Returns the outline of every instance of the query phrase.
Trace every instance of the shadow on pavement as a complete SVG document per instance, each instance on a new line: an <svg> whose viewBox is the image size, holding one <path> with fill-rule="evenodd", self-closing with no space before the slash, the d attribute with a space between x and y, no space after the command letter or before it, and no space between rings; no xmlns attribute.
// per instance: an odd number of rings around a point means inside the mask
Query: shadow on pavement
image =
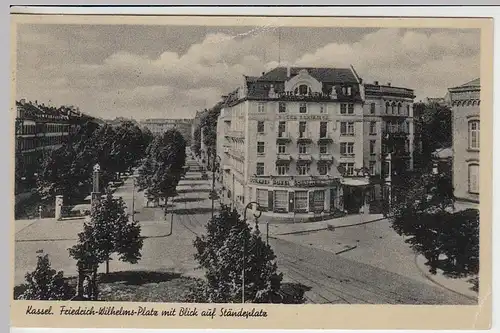
<svg viewBox="0 0 500 333"><path fill-rule="evenodd" d="M282 303L287 304L303 304L306 300L304 296L306 292L312 289L311 287L304 285L300 283L281 283L281 293L283 297Z"/></svg>
<svg viewBox="0 0 500 333"><path fill-rule="evenodd" d="M177 191L179 193L210 193L211 190L209 189L182 189Z"/></svg>
<svg viewBox="0 0 500 333"><path fill-rule="evenodd" d="M172 211L176 214L181 215L198 214L209 213L212 211L211 208L207 207L206 208L200 207L198 208L183 208L175 209ZM216 208L215 207L214 212L218 212L218 209Z"/></svg>
<svg viewBox="0 0 500 333"><path fill-rule="evenodd" d="M169 281L173 279L179 278L181 275L177 273L166 272L146 271L120 271L118 272L111 272L108 274L104 274L100 275L99 279L99 283L114 283L119 282L123 283L127 285L140 285L150 283L156 283Z"/></svg>
<svg viewBox="0 0 500 333"><path fill-rule="evenodd" d="M186 202L184 203L191 202L197 202L207 200L204 198L187 198L183 197L185 198L180 198L174 199L174 202L179 203L181 203Z"/></svg>

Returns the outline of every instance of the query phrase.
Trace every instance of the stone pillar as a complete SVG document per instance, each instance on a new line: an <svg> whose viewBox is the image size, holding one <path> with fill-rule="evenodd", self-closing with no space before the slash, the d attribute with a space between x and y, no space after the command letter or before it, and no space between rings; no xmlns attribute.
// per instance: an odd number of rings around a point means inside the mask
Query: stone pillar
<svg viewBox="0 0 500 333"><path fill-rule="evenodd" d="M57 195L55 201L55 219L57 220L61 220L62 218L62 212L63 200L63 196L61 195Z"/></svg>

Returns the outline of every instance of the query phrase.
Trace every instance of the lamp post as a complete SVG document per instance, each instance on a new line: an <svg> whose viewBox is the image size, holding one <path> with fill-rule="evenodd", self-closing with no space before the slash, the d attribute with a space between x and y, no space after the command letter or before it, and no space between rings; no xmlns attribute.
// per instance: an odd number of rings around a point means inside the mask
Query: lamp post
<svg viewBox="0 0 500 333"><path fill-rule="evenodd" d="M246 240L244 237L243 242L243 253L242 284L242 303L245 303L245 280L246 258ZM243 217L245 224L247 220L246 217L247 209L251 207L254 203L257 207L257 209L259 213L258 215L254 213L254 216L256 220L256 229L259 230L258 227L258 218L261 216L262 212L260 209L260 205L256 202L250 202L245 206L244 211Z"/></svg>

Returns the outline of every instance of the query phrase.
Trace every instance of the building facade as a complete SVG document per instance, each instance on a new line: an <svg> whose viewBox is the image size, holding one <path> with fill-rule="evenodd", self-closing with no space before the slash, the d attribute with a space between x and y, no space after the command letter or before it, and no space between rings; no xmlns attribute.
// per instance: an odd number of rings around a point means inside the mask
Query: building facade
<svg viewBox="0 0 500 333"><path fill-rule="evenodd" d="M218 135L217 148L222 167L223 197L232 205L241 207L252 201L258 202L265 214L286 217L298 217L334 213L338 211L366 211L367 196L372 196L373 178L381 174L381 158L376 159L376 164L370 163L372 155L380 157L386 120L382 103L386 95L372 93L370 97L373 103L377 103L379 111L372 115L365 103L366 93L365 87L353 68L346 69L334 68L289 68L279 67L259 77L244 77L239 88L228 95L218 121L217 131Z"/></svg>
<svg viewBox="0 0 500 333"><path fill-rule="evenodd" d="M480 164L480 81L479 78L457 87L449 88L449 102L451 103L452 111L453 147L453 176L454 194L457 200L465 205L468 204L474 208L478 208L480 188L479 189L480 180L479 176Z"/></svg>
<svg viewBox="0 0 500 333"><path fill-rule="evenodd" d="M147 119L140 122L140 124L143 128L147 128L155 135L163 135L167 131L174 128L178 130L183 136L186 141L186 145L190 145L191 139L191 131L192 127L193 119Z"/></svg>
<svg viewBox="0 0 500 333"><path fill-rule="evenodd" d="M62 107L58 108L46 106L42 104L27 102L24 99L16 102L15 135L15 152L16 184L16 193L23 190L24 184L29 184L34 179L36 171L41 162L41 158L52 150L57 149L67 142L76 129L77 125L84 120L93 118L87 116L80 112L77 108L69 107Z"/></svg>

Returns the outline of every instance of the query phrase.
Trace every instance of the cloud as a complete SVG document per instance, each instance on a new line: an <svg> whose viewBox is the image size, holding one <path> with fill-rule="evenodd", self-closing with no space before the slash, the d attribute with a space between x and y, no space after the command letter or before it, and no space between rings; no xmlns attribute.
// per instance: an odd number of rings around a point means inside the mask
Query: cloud
<svg viewBox="0 0 500 333"><path fill-rule="evenodd" d="M216 104L221 95L233 90L240 82L242 75L258 75L277 66L277 42L276 35L256 32L245 34L209 33L181 53L165 44L163 51L154 55L144 52L119 49L102 56L102 61L84 63L71 61L83 46L59 41L49 53L44 51L48 46L38 42L37 33L23 37L22 50L31 61L25 61L19 70L18 90L28 98L80 105L81 109L105 117L121 116L125 114L141 117L192 115L198 110ZM419 97L444 95L447 88L467 81L479 75L479 35L477 31L380 29L365 34L356 40L339 42L326 42L319 47L302 52L304 40L290 38L281 41L282 66L287 64L305 66L348 66L352 64L365 80L387 82L415 89ZM36 60L37 66L26 66L34 63L33 54L42 57L48 54L64 54L66 60L55 64L48 59ZM93 48L100 49L97 32L82 33L88 42L94 38ZM42 40L46 43L52 36L44 34Z"/></svg>

